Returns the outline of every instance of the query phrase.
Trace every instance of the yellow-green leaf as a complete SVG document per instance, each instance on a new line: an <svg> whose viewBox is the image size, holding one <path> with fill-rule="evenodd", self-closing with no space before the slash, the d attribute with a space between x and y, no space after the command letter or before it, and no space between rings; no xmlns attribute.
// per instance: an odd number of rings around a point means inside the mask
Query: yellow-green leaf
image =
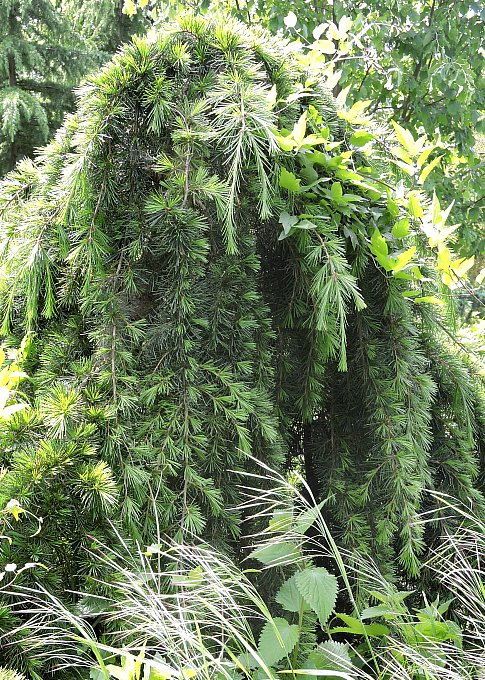
<svg viewBox="0 0 485 680"><path fill-rule="evenodd" d="M394 224L391 234L396 238L405 238L409 234L410 228L409 220L407 218L403 218Z"/></svg>
<svg viewBox="0 0 485 680"><path fill-rule="evenodd" d="M294 140L300 145L305 137L306 129L307 114L308 113L304 112L295 124L292 133Z"/></svg>
<svg viewBox="0 0 485 680"><path fill-rule="evenodd" d="M300 186L301 180L298 178L291 172L282 167L279 180L279 185L283 188L296 193L300 191Z"/></svg>
<svg viewBox="0 0 485 680"><path fill-rule="evenodd" d="M336 47L334 43L330 40L320 39L314 43L314 47L320 52L324 54L332 54L336 52Z"/></svg>
<svg viewBox="0 0 485 680"><path fill-rule="evenodd" d="M416 247L414 246L404 252L399 254L395 256L395 263L393 267L393 272L398 272L406 266L412 258L416 251Z"/></svg>
<svg viewBox="0 0 485 680"><path fill-rule="evenodd" d="M424 297L415 298L413 301L418 304L425 303L438 305L442 306L444 304L442 300L441 300L435 296L422 296Z"/></svg>
<svg viewBox="0 0 485 680"><path fill-rule="evenodd" d="M401 127L395 120L390 120L395 130L397 138L406 151L407 151L413 156L416 152L416 146L415 141L411 132Z"/></svg>
<svg viewBox="0 0 485 680"><path fill-rule="evenodd" d="M463 278L466 274L469 269L474 265L474 256L468 258L461 258L450 263L450 268L453 272L458 278Z"/></svg>
<svg viewBox="0 0 485 680"><path fill-rule="evenodd" d="M420 183L424 183L429 175L439 162L441 160L442 156L438 156L426 166L425 166L420 175L419 179Z"/></svg>
<svg viewBox="0 0 485 680"><path fill-rule="evenodd" d="M419 199L415 192L410 192L408 200L408 207L411 215L417 218L421 218L423 215L423 209Z"/></svg>
<svg viewBox="0 0 485 680"><path fill-rule="evenodd" d="M419 156L417 162L418 168L421 168L424 164L431 153L436 147L435 145L430 145L423 150Z"/></svg>
<svg viewBox="0 0 485 680"><path fill-rule="evenodd" d="M380 232L378 228L376 228L371 238L371 249L373 253L377 256L378 254L383 256L387 256L388 252L388 246L386 241Z"/></svg>

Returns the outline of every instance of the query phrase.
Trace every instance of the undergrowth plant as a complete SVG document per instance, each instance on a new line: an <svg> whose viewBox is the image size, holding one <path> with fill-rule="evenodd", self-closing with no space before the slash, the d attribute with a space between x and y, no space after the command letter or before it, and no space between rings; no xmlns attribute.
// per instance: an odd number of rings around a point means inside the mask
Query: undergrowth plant
<svg viewBox="0 0 485 680"><path fill-rule="evenodd" d="M92 553L107 565L112 575L103 598L94 599L88 593L74 611L45 589L20 586L12 590L18 612L30 618L23 628L33 657L49 663L66 677L76 673L95 680L164 680L183 678L274 680L281 677L298 678L323 677L357 679L461 680L479 678L483 665L482 651L485 638L485 614L483 602L484 524L445 495L439 500L464 521L460 531L444 535L439 553L427 565L446 586L447 600L399 590L382 576L376 564L364 558L357 572L347 553L338 549L329 532L319 506L315 505L303 480L298 480L299 489L268 469L264 476L271 479L271 487L261 494L256 475L243 481L244 510L262 529L250 538L252 545L247 568L242 570L230 558L200 541L178 544L157 535L156 543L134 549L119 536L116 545L97 544ZM271 578L275 588L270 598L264 598L255 583L260 577Z"/></svg>

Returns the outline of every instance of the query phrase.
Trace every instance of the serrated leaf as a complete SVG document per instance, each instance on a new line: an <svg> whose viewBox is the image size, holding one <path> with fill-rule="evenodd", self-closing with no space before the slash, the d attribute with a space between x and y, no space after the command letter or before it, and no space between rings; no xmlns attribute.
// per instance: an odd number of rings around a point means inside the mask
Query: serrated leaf
<svg viewBox="0 0 485 680"><path fill-rule="evenodd" d="M300 594L295 578L296 574L294 574L285 581L279 590L274 600L284 608L287 611L291 612L310 611L310 608Z"/></svg>
<svg viewBox="0 0 485 680"><path fill-rule="evenodd" d="M268 666L272 666L279 662L290 654L294 648L299 638L299 627L295 624L291 625L283 618L277 617L272 620L267 622L264 627L259 638L258 651L260 655Z"/></svg>
<svg viewBox="0 0 485 680"><path fill-rule="evenodd" d="M322 508L326 501L322 501L317 505L306 510L299 515L295 522L294 529L296 533L300 534L304 534L314 523L318 517L320 512Z"/></svg>
<svg viewBox="0 0 485 680"><path fill-rule="evenodd" d="M291 172L282 167L280 175L279 182L280 187L281 187L297 194L300 190L300 186L301 180L298 178Z"/></svg>
<svg viewBox="0 0 485 680"><path fill-rule="evenodd" d="M284 564L291 562L297 559L301 554L298 548L294 543L286 542L280 542L278 543L273 543L257 548L250 553L249 557L257 560L268 566L272 566Z"/></svg>
<svg viewBox="0 0 485 680"><path fill-rule="evenodd" d="M305 601L317 615L321 625L324 626L334 608L338 592L338 582L335 576L331 575L324 567L312 567L296 573L295 578L298 589Z"/></svg>
<svg viewBox="0 0 485 680"><path fill-rule="evenodd" d="M319 645L311 651L304 663L303 667L308 669L312 668L320 670L348 671L352 669L352 664L347 645L331 640L327 640Z"/></svg>

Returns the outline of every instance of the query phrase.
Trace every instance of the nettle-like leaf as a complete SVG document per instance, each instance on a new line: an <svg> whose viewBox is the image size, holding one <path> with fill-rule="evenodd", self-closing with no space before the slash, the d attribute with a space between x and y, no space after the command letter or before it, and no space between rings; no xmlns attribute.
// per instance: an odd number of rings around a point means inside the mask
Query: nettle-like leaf
<svg viewBox="0 0 485 680"><path fill-rule="evenodd" d="M313 651L311 651L304 663L302 668L310 669L323 670L350 671L352 664L348 649L348 645L330 640L328 640L318 645Z"/></svg>
<svg viewBox="0 0 485 680"><path fill-rule="evenodd" d="M324 500L317 505L310 508L301 513L296 519L294 527L294 531L299 534L303 534L314 524L318 517L325 502Z"/></svg>
<svg viewBox="0 0 485 680"><path fill-rule="evenodd" d="M273 666L286 657L292 652L299 638L299 627L295 624L290 625L284 618L277 617L272 620L267 622L261 633L258 646L258 652L268 666Z"/></svg>
<svg viewBox="0 0 485 680"><path fill-rule="evenodd" d="M280 588L274 600L283 607L286 611L293 612L311 611L311 607L306 603L301 594L297 584L296 578L297 574L294 574L286 580Z"/></svg>
<svg viewBox="0 0 485 680"><path fill-rule="evenodd" d="M317 615L322 628L326 623L335 606L338 590L338 582L335 576L331 574L323 567L311 567L297 573L295 578L298 589L305 601Z"/></svg>
<svg viewBox="0 0 485 680"><path fill-rule="evenodd" d="M294 561L300 557L301 553L299 549L294 543L288 542L280 542L278 543L271 543L257 548L250 553L249 557L257 560L268 566L274 566L288 563Z"/></svg>

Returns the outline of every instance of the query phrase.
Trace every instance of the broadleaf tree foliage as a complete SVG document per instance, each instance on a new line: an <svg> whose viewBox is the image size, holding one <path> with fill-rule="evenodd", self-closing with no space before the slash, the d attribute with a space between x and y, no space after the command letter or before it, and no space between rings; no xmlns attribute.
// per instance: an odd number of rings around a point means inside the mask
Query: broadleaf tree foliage
<svg viewBox="0 0 485 680"><path fill-rule="evenodd" d="M35 161L22 161L1 185L1 325L9 344L30 332L25 369L31 381L24 389L31 406L1 426L3 477L0 489L2 507L13 497L35 518L43 517L41 530L23 518L19 523L16 562L39 561L48 567L35 577L58 587L96 589L97 563L86 549L96 535L109 535L111 519L135 539L150 539L156 531L154 507L161 530L185 541L189 535L204 535L224 547L238 539L239 519L230 509L238 497L237 468L248 467L247 454L287 471L301 464L314 496L322 502L332 532L356 556L372 556L386 573L418 577L421 555L434 538L417 520L428 486L451 494L482 511L477 440L480 394L473 367L449 340L434 273L437 253L430 246L426 218L443 227L441 207L401 182L395 189L388 165L388 133L365 116L365 106L340 111L320 81L296 61L282 40L228 18L216 22L190 15L146 38L136 39L84 85L77 109Z"/></svg>

